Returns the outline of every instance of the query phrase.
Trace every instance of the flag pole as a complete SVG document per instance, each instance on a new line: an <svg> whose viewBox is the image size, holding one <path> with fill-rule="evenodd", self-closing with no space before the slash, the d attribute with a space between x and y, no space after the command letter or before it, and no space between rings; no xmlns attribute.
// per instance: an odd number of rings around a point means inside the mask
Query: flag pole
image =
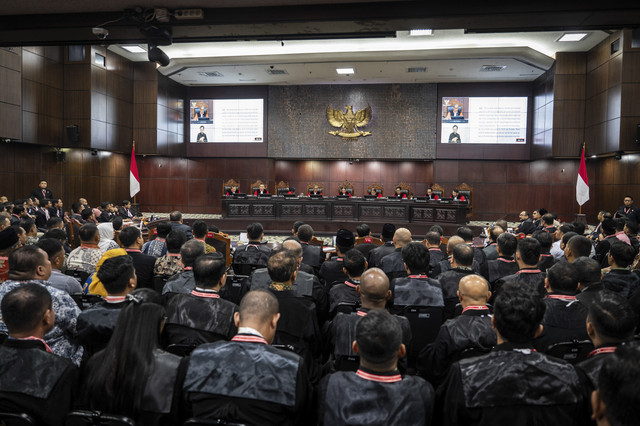
<svg viewBox="0 0 640 426"><path fill-rule="evenodd" d="M134 195L133 198L133 204L136 204L136 195ZM133 149L135 153L135 140L133 140Z"/></svg>
<svg viewBox="0 0 640 426"><path fill-rule="evenodd" d="M580 154L584 155L585 153L586 146L586 142L583 141L583 152ZM579 205L579 214L583 214L581 213L582 205Z"/></svg>

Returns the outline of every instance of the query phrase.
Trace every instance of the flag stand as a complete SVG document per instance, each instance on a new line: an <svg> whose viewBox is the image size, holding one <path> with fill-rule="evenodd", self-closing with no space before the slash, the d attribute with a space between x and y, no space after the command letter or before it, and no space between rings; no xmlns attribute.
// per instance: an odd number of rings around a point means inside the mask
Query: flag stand
<svg viewBox="0 0 640 426"><path fill-rule="evenodd" d="M581 157L580 162L580 167L577 180L576 187L576 198L579 205L579 212L576 216L575 221L582 223L587 224L586 215L582 214L582 204L589 200L589 190L586 170L585 155L586 147L586 143L583 142Z"/></svg>

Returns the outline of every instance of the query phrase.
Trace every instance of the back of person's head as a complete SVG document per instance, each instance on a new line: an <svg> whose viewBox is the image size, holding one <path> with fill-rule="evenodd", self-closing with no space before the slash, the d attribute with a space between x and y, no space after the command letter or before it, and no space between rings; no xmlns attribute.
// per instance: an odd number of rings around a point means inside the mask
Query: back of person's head
<svg viewBox="0 0 640 426"><path fill-rule="evenodd" d="M264 324L271 320L279 311L279 304L278 300L270 291L263 289L258 289L248 292L242 299L239 306L239 318L240 326L246 325L248 323Z"/></svg>
<svg viewBox="0 0 640 426"><path fill-rule="evenodd" d="M144 303L154 303L159 305L163 305L163 299L161 294L157 291L153 289L149 288L136 288L130 293L129 298L130 299Z"/></svg>
<svg viewBox="0 0 640 426"><path fill-rule="evenodd" d="M123 207L129 205L130 205L130 200L123 200L121 203L121 204Z"/></svg>
<svg viewBox="0 0 640 426"><path fill-rule="evenodd" d="M140 231L137 227L133 226L129 226L120 231L119 236L120 241L123 247L129 247L136 243L136 242L141 235Z"/></svg>
<svg viewBox="0 0 640 426"><path fill-rule="evenodd" d="M247 236L250 241L256 241L260 239L264 232L264 229L261 223L256 222L251 224L246 228L247 232Z"/></svg>
<svg viewBox="0 0 640 426"><path fill-rule="evenodd" d="M305 224L303 221L295 221L292 228L293 232L294 233L298 233L299 227Z"/></svg>
<svg viewBox="0 0 640 426"><path fill-rule="evenodd" d="M453 249L453 258L458 266L468 267L472 267L473 262L474 258L474 248L465 244L457 244Z"/></svg>
<svg viewBox="0 0 640 426"><path fill-rule="evenodd" d="M211 224L212 225L208 225L209 231L215 233L220 233L220 232L219 228L215 225Z"/></svg>
<svg viewBox="0 0 640 426"><path fill-rule="evenodd" d="M564 223L558 227L558 230L563 233L574 232L574 228L572 224Z"/></svg>
<svg viewBox="0 0 640 426"><path fill-rule="evenodd" d="M571 231L570 232L564 233L561 241L562 245L562 247L564 247L572 237L578 236L575 232Z"/></svg>
<svg viewBox="0 0 640 426"><path fill-rule="evenodd" d="M45 267L48 262L48 256L44 251L35 245L26 245L12 252L8 257L9 270L8 277L11 280L26 280L36 278L38 267Z"/></svg>
<svg viewBox="0 0 640 426"><path fill-rule="evenodd" d="M94 409L135 418L139 417L142 410L142 403L145 387L154 364L154 350L159 349L160 334L166 311L160 304L140 302L136 297L136 301L128 303L120 312L112 335L105 349L93 356L87 363L86 386L85 392L89 397L89 403Z"/></svg>
<svg viewBox="0 0 640 426"><path fill-rule="evenodd" d="M606 407L599 409L593 406L595 418L599 420L605 416L611 426L630 426L637 425L640 414L640 376L640 344L635 342L622 345L612 354L608 358L603 364L598 377L598 389L592 402L601 400Z"/></svg>
<svg viewBox="0 0 640 426"><path fill-rule="evenodd" d="M110 201L102 201L100 205L103 210L107 208L108 206L112 204Z"/></svg>
<svg viewBox="0 0 640 426"><path fill-rule="evenodd" d="M226 270L226 262L220 253L210 253L199 256L195 261L193 267L194 278L197 286L200 287L210 289L216 287Z"/></svg>
<svg viewBox="0 0 640 426"><path fill-rule="evenodd" d="M360 237L365 237L369 235L371 231L369 225L364 223L359 225L356 228L357 236Z"/></svg>
<svg viewBox="0 0 640 426"><path fill-rule="evenodd" d="M199 241L193 239L186 242L182 245L180 249L181 261L185 267L193 267L194 263L197 258L205 253L205 248L203 244Z"/></svg>
<svg viewBox="0 0 640 426"><path fill-rule="evenodd" d="M591 284L599 283L602 277L601 266L597 260L584 256L576 259L573 263L576 270L578 280L580 284L586 287Z"/></svg>
<svg viewBox="0 0 640 426"><path fill-rule="evenodd" d="M364 305L365 301L369 301L373 303L377 303L384 302L389 294L390 283L386 274L380 268L369 268L361 275L360 282L360 294Z"/></svg>
<svg viewBox="0 0 640 426"><path fill-rule="evenodd" d="M447 252L449 253L453 253L454 248L458 245L466 243L462 240L464 239L456 235L449 238L447 245Z"/></svg>
<svg viewBox="0 0 640 426"><path fill-rule="evenodd" d="M611 244L609 255L613 258L618 268L626 268L632 264L635 257L635 251L632 246L621 241L616 241Z"/></svg>
<svg viewBox="0 0 640 426"><path fill-rule="evenodd" d="M286 240L282 243L282 247L283 249L291 251L298 259L303 256L303 250L301 244L292 237L291 238Z"/></svg>
<svg viewBox="0 0 640 426"><path fill-rule="evenodd" d="M29 283L24 285L17 287L8 292L2 299L0 306L0 310L2 313L2 319L11 335L18 334L28 333L37 329L46 311L53 309L51 295L44 285Z"/></svg>
<svg viewBox="0 0 640 426"><path fill-rule="evenodd" d="M536 230L532 235L532 237L536 239L540 242L542 251L547 253L550 249L553 243L553 238L551 234L543 230Z"/></svg>
<svg viewBox="0 0 640 426"><path fill-rule="evenodd" d="M547 270L547 275L551 289L554 292L569 295L575 294L577 290L578 280L578 275L575 267L572 263L564 262L558 262L548 269Z"/></svg>
<svg viewBox="0 0 640 426"><path fill-rule="evenodd" d="M46 229L48 230L54 228L60 228L62 227L64 222L61 218L57 217L51 217L46 223Z"/></svg>
<svg viewBox="0 0 640 426"><path fill-rule="evenodd" d="M512 257L515 253L517 248L518 242L517 238L513 234L507 233L501 233L497 240L497 246L503 256L508 257Z"/></svg>
<svg viewBox="0 0 640 426"><path fill-rule="evenodd" d="M439 225L434 225L430 227L429 232L436 232L441 236L443 236L444 232L443 228Z"/></svg>
<svg viewBox="0 0 640 426"><path fill-rule="evenodd" d="M490 227L489 237L490 241L495 242L497 242L497 238L503 233L504 233L504 229L501 227L496 225L491 228Z"/></svg>
<svg viewBox="0 0 640 426"><path fill-rule="evenodd" d="M464 241L468 243L473 241L473 231L468 227L464 226L457 228L456 235L460 237L464 240Z"/></svg>
<svg viewBox="0 0 640 426"><path fill-rule="evenodd" d="M199 238L201 239L206 237L208 230L208 228L207 223L201 220L196 220L192 225L192 231L195 238Z"/></svg>
<svg viewBox="0 0 640 426"><path fill-rule="evenodd" d="M606 236L612 235L616 233L616 224L614 220L612 219L605 219L602 223L601 225L602 233Z"/></svg>
<svg viewBox="0 0 640 426"><path fill-rule="evenodd" d="M544 302L536 290L525 286L521 286L514 283L507 283L502 288L501 292L496 298L494 306L494 321L495 327L503 338L508 341L514 343L526 343L533 340L544 316L546 307Z"/></svg>
<svg viewBox="0 0 640 426"><path fill-rule="evenodd" d="M574 235L568 240L567 244L572 253L574 257L587 257L591 254L592 245L591 241L583 235Z"/></svg>
<svg viewBox="0 0 640 426"><path fill-rule="evenodd" d="M13 209L12 213L18 216L26 210L23 205L15 205L13 208Z"/></svg>
<svg viewBox="0 0 640 426"><path fill-rule="evenodd" d="M302 224L298 229L297 231L298 239L303 242L307 242L308 243L312 238L314 234L314 230L313 229L310 225L306 224Z"/></svg>
<svg viewBox="0 0 640 426"><path fill-rule="evenodd" d="M112 221L111 220L114 230L114 231L118 231L122 228L123 224L123 220L121 217L117 216L115 217L114 217Z"/></svg>
<svg viewBox="0 0 640 426"><path fill-rule="evenodd" d="M93 242L98 235L99 231L96 225L91 223L88 223L81 226L78 233L79 237L82 242ZM136 229L138 228L133 228Z"/></svg>
<svg viewBox="0 0 640 426"><path fill-rule="evenodd" d="M507 230L509 228L508 223L505 219L500 219L495 222L495 225L501 227L503 230Z"/></svg>
<svg viewBox="0 0 640 426"><path fill-rule="evenodd" d="M94 214L92 209L88 208L82 209L81 216L83 220L87 220Z"/></svg>
<svg viewBox="0 0 640 426"><path fill-rule="evenodd" d="M430 252L424 244L415 242L416 243L410 243L404 246L401 251L403 261L412 274L419 274L426 273L428 269L430 261Z"/></svg>
<svg viewBox="0 0 640 426"><path fill-rule="evenodd" d="M616 218L615 220L614 218L616 225L616 231L619 232L623 231L626 221L626 219L624 218Z"/></svg>
<svg viewBox="0 0 640 426"><path fill-rule="evenodd" d="M394 234L393 240L397 248L398 247L403 247L408 244L412 242L412 236L410 231L406 228L398 228Z"/></svg>
<svg viewBox="0 0 640 426"><path fill-rule="evenodd" d="M631 220L627 220L625 224L628 234L634 236L638 234L639 227L638 223Z"/></svg>
<svg viewBox="0 0 640 426"><path fill-rule="evenodd" d="M78 202L74 202L76 203L72 203L71 208L73 213L79 214L84 208L82 204Z"/></svg>
<svg viewBox="0 0 640 426"><path fill-rule="evenodd" d="M397 319L384 309L374 309L369 311L367 315L358 321L356 328L356 342L359 354L363 360L370 364L381 367L387 367L396 362L398 352L402 343L402 330Z"/></svg>
<svg viewBox="0 0 640 426"><path fill-rule="evenodd" d="M541 244L537 239L533 238L524 238L518 242L517 251L521 259L524 264L532 266L537 265L540 257L541 249Z"/></svg>
<svg viewBox="0 0 640 426"><path fill-rule="evenodd" d="M283 283L290 282L292 279L298 267L298 260L294 253L287 250L278 250L269 257L267 268L269 276L274 282Z"/></svg>
<svg viewBox="0 0 640 426"><path fill-rule="evenodd" d="M20 220L19 225L21 228L25 230L25 232L29 233L36 225L34 220L29 218L25 218L25 219Z"/></svg>
<svg viewBox="0 0 640 426"><path fill-rule="evenodd" d="M107 259L103 262L100 268L97 272L97 276L100 280L108 294L116 295L125 292L130 281L130 279L134 277L135 273L132 257L128 256L118 256Z"/></svg>
<svg viewBox="0 0 640 426"><path fill-rule="evenodd" d="M38 247L45 251L50 259L64 251L63 245L58 239L48 238L41 238L36 245Z"/></svg>
<svg viewBox="0 0 640 426"><path fill-rule="evenodd" d="M355 249L351 249L346 252L343 257L343 267L347 270L347 274L351 277L360 277L366 268L366 260L364 256L360 251Z"/></svg>
<svg viewBox="0 0 640 426"><path fill-rule="evenodd" d="M554 221L554 219L553 214L549 213L547 213L542 216L542 221L545 225L549 226L553 225Z"/></svg>
<svg viewBox="0 0 640 426"><path fill-rule="evenodd" d="M586 227L585 223L574 221L571 225L573 226L573 230L576 234L580 235L584 235L586 228Z"/></svg>
<svg viewBox="0 0 640 426"><path fill-rule="evenodd" d="M605 343L616 343L629 340L633 338L638 320L638 316L628 303L627 298L615 292L605 290L596 293L592 302L589 306L587 321L592 324L600 339Z"/></svg>
<svg viewBox="0 0 640 426"><path fill-rule="evenodd" d="M175 254L180 253L181 247L185 244L187 240L186 233L181 230L172 230L167 236L166 240L167 252Z"/></svg>
<svg viewBox="0 0 640 426"><path fill-rule="evenodd" d="M434 246L439 246L441 242L441 236L442 235L437 232L434 231L430 231L425 235L425 239L429 245Z"/></svg>
<svg viewBox="0 0 640 426"><path fill-rule="evenodd" d="M166 238L171 231L172 231L172 227L170 223L166 221L165 221L158 223L156 230L157 230L157 236L160 238Z"/></svg>
<svg viewBox="0 0 640 426"><path fill-rule="evenodd" d="M67 236L64 230L58 228L54 228L49 230L40 238L40 241L44 239L55 239L60 241L61 242L66 242L67 238Z"/></svg>
<svg viewBox="0 0 640 426"><path fill-rule="evenodd" d="M182 221L182 213L179 211L173 211L172 213L171 211L169 218L171 222L179 222L181 219Z"/></svg>
<svg viewBox="0 0 640 426"><path fill-rule="evenodd" d="M395 236L396 227L394 224L388 223L384 223L382 229L381 234L381 238L384 242L388 242L393 240L394 234Z"/></svg>
<svg viewBox="0 0 640 426"><path fill-rule="evenodd" d="M337 251L343 254L354 247L355 239L352 232L346 229L339 229L336 234L336 247Z"/></svg>

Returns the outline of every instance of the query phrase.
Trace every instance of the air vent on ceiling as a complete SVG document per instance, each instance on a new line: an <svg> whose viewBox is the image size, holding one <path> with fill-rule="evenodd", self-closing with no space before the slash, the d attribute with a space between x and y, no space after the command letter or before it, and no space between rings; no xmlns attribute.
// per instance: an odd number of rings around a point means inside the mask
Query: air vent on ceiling
<svg viewBox="0 0 640 426"><path fill-rule="evenodd" d="M503 65L482 65L480 71L483 72L498 72L503 70L507 67Z"/></svg>
<svg viewBox="0 0 640 426"><path fill-rule="evenodd" d="M212 71L210 72L198 72L199 75L206 77L223 77L223 74L218 71Z"/></svg>
<svg viewBox="0 0 640 426"><path fill-rule="evenodd" d="M266 72L271 75L288 75L288 73L286 70L282 69L267 69Z"/></svg>
<svg viewBox="0 0 640 426"><path fill-rule="evenodd" d="M427 67L410 67L406 69L408 73L426 73L427 71Z"/></svg>

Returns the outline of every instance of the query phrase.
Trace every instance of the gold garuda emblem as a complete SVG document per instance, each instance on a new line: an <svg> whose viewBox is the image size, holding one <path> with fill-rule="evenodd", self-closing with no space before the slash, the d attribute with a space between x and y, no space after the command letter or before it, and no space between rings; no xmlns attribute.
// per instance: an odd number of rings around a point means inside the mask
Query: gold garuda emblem
<svg viewBox="0 0 640 426"><path fill-rule="evenodd" d="M346 111L336 110L333 109L328 105L326 111L328 123L335 127L340 129L336 131L330 131L327 133L337 136L341 136L343 140L357 140L358 137L371 135L371 132L360 131L359 127L365 126L370 122L372 115L372 111L370 106L362 110L358 111L354 114L353 110L353 106L345 106Z"/></svg>

